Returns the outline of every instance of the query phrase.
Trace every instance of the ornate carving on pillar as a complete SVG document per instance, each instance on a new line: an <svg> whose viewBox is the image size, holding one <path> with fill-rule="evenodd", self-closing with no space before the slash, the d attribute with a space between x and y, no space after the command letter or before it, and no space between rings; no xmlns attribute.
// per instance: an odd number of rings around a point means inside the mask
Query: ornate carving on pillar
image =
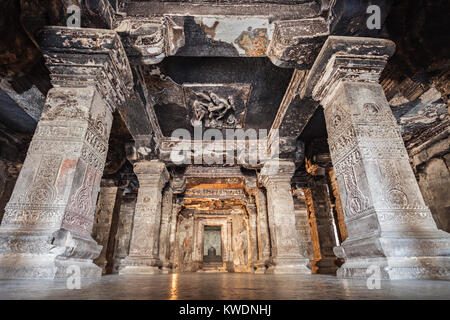
<svg viewBox="0 0 450 320"><path fill-rule="evenodd" d="M429 210L426 206L409 163L409 159L396 122L378 79L388 59L394 53L394 44L388 40L368 38L336 37L328 38L309 75L304 95L311 95L323 104L328 134L328 140L349 236L340 247L335 247L335 253L346 261L336 274L341 277L368 277L367 268L372 265L380 266L382 278L389 279L422 278L445 279L450 278L449 234L437 229Z"/></svg>
<svg viewBox="0 0 450 320"><path fill-rule="evenodd" d="M159 269L162 265L159 254L159 243L162 207L162 191L165 185L169 180L169 174L164 164L156 159L149 161L142 161L134 163L134 171L138 178L139 182L138 196L135 210L129 255L123 262L123 266L119 271L120 274L138 274L142 273L146 274L159 273Z"/></svg>
<svg viewBox="0 0 450 320"><path fill-rule="evenodd" d="M102 270L91 262L100 254L101 248L91 237L96 202L105 163L113 110L127 98L132 82L132 76L124 50L116 33L109 30L85 29L74 29L59 27L46 27L41 31L39 42L49 70L53 87L47 94L46 104L6 211L0 230L0 278L44 278L67 277L72 275L65 270L74 264L80 267L82 277L99 277Z"/></svg>
<svg viewBox="0 0 450 320"><path fill-rule="evenodd" d="M175 21L168 17L143 18L133 17L126 17L116 22L116 26L115 31L122 37L126 51L132 62L147 64L156 64L162 61L165 57L173 55L184 45L184 31L183 26L178 25Z"/></svg>
<svg viewBox="0 0 450 320"><path fill-rule="evenodd" d="M297 231L295 227L295 215L293 199L291 188L291 179L296 167L293 162L281 160L273 160L266 163L260 173L260 180L267 190L268 214L271 239L271 265L265 273L299 273L310 274L311 272L307 267L309 262L307 257L302 256L297 238Z"/></svg>

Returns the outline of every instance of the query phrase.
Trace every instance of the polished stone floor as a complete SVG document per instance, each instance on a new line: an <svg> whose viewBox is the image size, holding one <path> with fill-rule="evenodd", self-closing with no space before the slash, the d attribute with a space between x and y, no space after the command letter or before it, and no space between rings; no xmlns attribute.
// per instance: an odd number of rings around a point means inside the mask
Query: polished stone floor
<svg viewBox="0 0 450 320"><path fill-rule="evenodd" d="M380 289L368 290L365 280L341 280L333 276L321 275L300 276L296 275L263 275L218 273L210 274L175 274L140 276L125 276L111 275L105 276L98 280L82 280L80 290L71 290L67 289L65 280L0 280L0 299L165 299L229 299L233 300L258 299L270 300L285 299L291 300L304 299L450 299L450 281L403 280L399 281L382 281Z"/></svg>

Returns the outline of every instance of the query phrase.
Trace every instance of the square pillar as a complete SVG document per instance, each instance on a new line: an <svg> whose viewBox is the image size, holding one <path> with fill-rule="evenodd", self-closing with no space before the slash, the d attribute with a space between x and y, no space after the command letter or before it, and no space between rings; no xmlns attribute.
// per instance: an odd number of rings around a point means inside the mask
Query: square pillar
<svg viewBox="0 0 450 320"><path fill-rule="evenodd" d="M250 226L249 248L252 250L249 250L249 261L251 262L252 272L256 269L257 265L258 256L257 227L257 215L256 204L252 203L248 203L246 206L249 214L249 228Z"/></svg>
<svg viewBox="0 0 450 320"><path fill-rule="evenodd" d="M173 190L171 185L170 185L164 189L162 197L162 208L160 228L159 247L159 252L160 260L163 266L163 272L168 274L170 263L170 251L169 253L170 245L170 239L171 221L173 209Z"/></svg>
<svg viewBox="0 0 450 320"><path fill-rule="evenodd" d="M100 245L103 246L99 257L94 260L95 264L102 268L102 274L106 274L107 272L106 268L108 263L111 264L112 262L109 256L112 253L108 251L112 249L108 244L115 235L112 231L117 226L112 225L114 212L118 212L121 204L121 196L123 189L119 188L113 180L102 179L101 186L94 217L94 224L92 234L93 239Z"/></svg>
<svg viewBox="0 0 450 320"><path fill-rule="evenodd" d="M319 252L320 256L314 256L315 263L314 264L317 269L317 273L322 274L335 274L338 268L339 262L332 249L337 245L336 240L337 235L334 223L333 212L331 206L328 185L322 181L308 181L308 188L305 188L305 198L310 218L315 220L314 228L317 228L317 233Z"/></svg>
<svg viewBox="0 0 450 320"><path fill-rule="evenodd" d="M327 40L308 77L304 93L321 102L323 106L328 134L328 140L333 164L338 184L348 232L348 238L334 250L337 256L346 260L336 274L341 278L366 278L372 274L366 270L371 266L380 267L382 279L450 279L450 241L449 234L438 230L429 210L425 204L412 170L399 128L384 94L383 89L378 82L380 74L384 68L389 57L394 53L395 45L390 40L367 38L341 37L332 36Z"/></svg>
<svg viewBox="0 0 450 320"><path fill-rule="evenodd" d="M268 218L271 240L271 264L266 273L283 274L309 274L312 272L307 267L309 261L307 257L302 256L297 237L297 233L295 219L295 214L293 198L291 187L291 179L296 167L293 162L282 160L271 160L266 163L260 173L260 179L267 191L267 196Z"/></svg>
<svg viewBox="0 0 450 320"><path fill-rule="evenodd" d="M118 104L123 103L131 87L132 75L123 47L116 33L110 30L84 29L75 29L59 27L48 27L41 30L39 42L50 74L53 87L48 93L45 106L27 153L22 169L7 207L0 229L0 279L41 278L63 278L72 275L73 271L68 272L67 267L80 267L81 277L99 277L102 270L91 261L98 257L102 249L91 236L93 226L95 206L108 148L108 142L114 111Z"/></svg>
<svg viewBox="0 0 450 320"><path fill-rule="evenodd" d="M257 268L256 267L255 273L263 274L266 270L266 265L268 264L270 257L270 240L268 223L267 212L267 201L265 193L259 188L255 197L257 212L257 222L258 256L258 260L256 264Z"/></svg>
<svg viewBox="0 0 450 320"><path fill-rule="evenodd" d="M145 160L134 163L134 171L138 178L139 182L139 187L133 223L129 254L123 261L119 274L149 274L160 273L160 269L162 265L159 254L159 244L162 209L162 192L165 185L169 180L169 174L164 163L157 160Z"/></svg>

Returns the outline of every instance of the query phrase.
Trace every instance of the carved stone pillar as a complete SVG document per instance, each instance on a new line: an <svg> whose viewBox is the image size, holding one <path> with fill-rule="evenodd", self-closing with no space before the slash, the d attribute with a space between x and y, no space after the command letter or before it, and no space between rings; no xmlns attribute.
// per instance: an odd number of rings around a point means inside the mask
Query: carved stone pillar
<svg viewBox="0 0 450 320"><path fill-rule="evenodd" d="M118 272L121 274L145 274L160 273L159 269L162 265L159 255L159 243L161 219L162 207L162 190L169 179L169 175L164 164L157 160L144 160L134 163L134 171L138 178L139 182L139 186L138 195L133 223L133 227L131 239L129 255L123 262L123 268Z"/></svg>
<svg viewBox="0 0 450 320"><path fill-rule="evenodd" d="M169 245L169 253L170 263L172 268L175 263L176 245L177 221L178 213L180 209L180 205L176 202L177 195L175 194L173 198L172 209L172 211L170 219L170 224Z"/></svg>
<svg viewBox="0 0 450 320"><path fill-rule="evenodd" d="M131 237L134 214L136 205L137 195L137 191L129 187L124 190L122 198L119 215L118 227L116 236L115 241L114 260L112 273L118 273L123 261L129 254L130 243Z"/></svg>
<svg viewBox="0 0 450 320"><path fill-rule="evenodd" d="M160 227L159 250L160 259L162 263L163 267L163 271L168 272L169 263L170 263L169 249L170 239L169 241L170 231L170 225L172 213L173 191L171 185L164 190L162 200L162 210Z"/></svg>
<svg viewBox="0 0 450 320"><path fill-rule="evenodd" d="M249 213L250 235L249 244L251 255L249 258L250 262L251 260L252 271L256 264L257 264L258 256L257 232L257 214L256 205L252 203L248 203L247 206Z"/></svg>
<svg viewBox="0 0 450 320"><path fill-rule="evenodd" d="M268 223L267 212L267 200L265 194L260 188L256 196L257 218L257 228L258 250L258 260L256 264L257 268L254 273L265 273L266 269L266 265L270 258L270 240Z"/></svg>
<svg viewBox="0 0 450 320"><path fill-rule="evenodd" d="M70 276L74 271L67 272L67 267L79 266L82 277L96 277L101 275L101 269L91 262L100 254L101 248L91 237L96 202L108 147L108 140L113 117L112 113L118 105L124 101L132 85L132 77L125 53L116 33L110 30L76 29L49 26L41 31L40 46L46 60L53 86L48 93L45 106L9 203L0 230L0 278L57 278Z"/></svg>
<svg viewBox="0 0 450 320"><path fill-rule="evenodd" d="M119 199L122 191L115 185L114 181L102 179L101 186L94 217L94 224L92 234L93 239L100 245L103 246L99 257L93 261L95 264L102 268L102 273L106 274L106 266L108 262L107 257L108 244L110 236L111 226L112 223L114 210L118 210L120 203Z"/></svg>
<svg viewBox="0 0 450 320"><path fill-rule="evenodd" d="M335 210L337 228L339 229L340 242L344 241L348 237L347 228L345 222L344 214L342 204L340 197L339 189L335 175L334 170L332 168L328 170L329 184L330 193L333 195L334 210Z"/></svg>
<svg viewBox="0 0 450 320"><path fill-rule="evenodd" d="M387 60L394 53L394 44L387 40L366 38L336 37L332 36L327 40L310 73L307 81L305 95L312 95L314 99L320 100L324 108L330 150L343 206L348 233L348 237L334 252L340 257L345 258L345 263L337 272L338 277L369 277L371 273L366 273L368 266L379 266L383 279L405 279L409 278L448 279L450 275L450 235L437 229L429 210L425 204L411 168L398 126L378 80Z"/></svg>
<svg viewBox="0 0 450 320"><path fill-rule="evenodd" d="M307 209L306 204L304 191L300 189L296 189L293 191L294 197L294 207L296 218L296 227L300 249L301 255L307 257L310 261L313 260L313 253L310 228Z"/></svg>
<svg viewBox="0 0 450 320"><path fill-rule="evenodd" d="M320 248L320 256L315 256L314 258L317 269L317 273L324 274L336 274L336 270L338 269L338 260L332 249L337 245L336 240L336 231L330 200L330 196L327 184L322 181L322 183L316 182L309 182L308 187L305 191L305 196L310 219L315 219L314 227L317 228L318 247Z"/></svg>
<svg viewBox="0 0 450 320"><path fill-rule="evenodd" d="M275 273L279 274L283 273L290 274L298 273L309 274L312 272L307 268L308 262L308 258L301 255L299 245L297 238L297 231L295 227L295 213L290 181L295 170L295 166L293 162L281 160L273 160L266 163L261 171L260 178L267 191L269 226L271 238L271 265L266 273Z"/></svg>

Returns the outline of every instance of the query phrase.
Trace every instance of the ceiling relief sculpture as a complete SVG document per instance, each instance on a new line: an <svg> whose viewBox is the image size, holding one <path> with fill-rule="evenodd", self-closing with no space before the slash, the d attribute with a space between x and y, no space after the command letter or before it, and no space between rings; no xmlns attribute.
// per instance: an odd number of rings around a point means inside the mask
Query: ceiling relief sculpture
<svg viewBox="0 0 450 320"><path fill-rule="evenodd" d="M247 84L184 84L183 87L185 94L185 100L190 112L192 126L202 126L206 128L215 128L220 129L233 128L242 128L245 118L248 98L251 90L251 86Z"/></svg>

